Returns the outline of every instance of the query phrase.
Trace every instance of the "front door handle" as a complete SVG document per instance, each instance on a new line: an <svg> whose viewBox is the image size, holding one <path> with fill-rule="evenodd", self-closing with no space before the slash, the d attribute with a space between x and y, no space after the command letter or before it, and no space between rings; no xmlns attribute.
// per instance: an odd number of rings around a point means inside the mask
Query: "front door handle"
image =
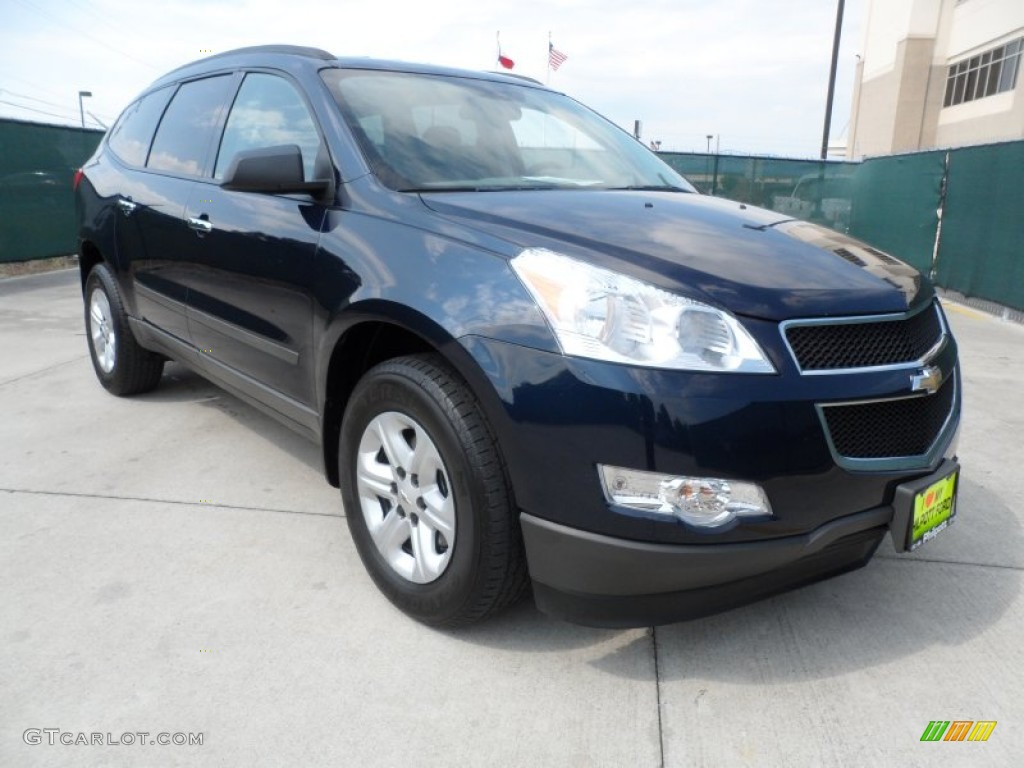
<svg viewBox="0 0 1024 768"><path fill-rule="evenodd" d="M187 220L189 228L201 235L210 233L212 231L213 227L209 220L205 218L201 218L189 217Z"/></svg>
<svg viewBox="0 0 1024 768"><path fill-rule="evenodd" d="M137 209L137 204L128 199L123 198L119 198L117 202L118 206L125 216L129 216Z"/></svg>

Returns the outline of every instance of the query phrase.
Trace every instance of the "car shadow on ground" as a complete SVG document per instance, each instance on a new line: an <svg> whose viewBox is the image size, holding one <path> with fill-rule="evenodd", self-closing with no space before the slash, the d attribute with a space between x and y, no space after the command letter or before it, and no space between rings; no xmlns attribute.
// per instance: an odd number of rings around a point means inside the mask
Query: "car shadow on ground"
<svg viewBox="0 0 1024 768"><path fill-rule="evenodd" d="M142 395L137 395L133 399L165 403L193 404L213 409L228 416L246 430L285 452L323 477L320 449L318 445L295 432L259 410L205 379L198 374L175 362L168 362L165 367L164 374L157 389Z"/></svg>
<svg viewBox="0 0 1024 768"><path fill-rule="evenodd" d="M962 482L960 520L946 532L945 556L933 559L921 550L913 556L896 556L887 536L873 560L863 569L714 616L656 628L660 680L698 678L749 684L778 683L827 678L908 659L934 646L960 646L987 632L1013 605L1021 589L1019 569L985 564L984 552L1006 549L1006 538L1012 539L1009 551L1019 550L1021 531L1016 517L999 497L967 479ZM651 631L593 629L573 626L544 617L529 601L480 626L450 633L453 639L508 650L548 653L602 643L629 632L634 637L588 663L610 674L654 679L629 660L635 653L654 653ZM962 526L974 526L970 541L963 537L963 544L983 555L980 559L948 542Z"/></svg>
<svg viewBox="0 0 1024 768"><path fill-rule="evenodd" d="M607 645L608 651L587 663L610 675L654 681L654 664L637 664L637 655L653 658L657 644L660 680L696 678L756 684L826 678L909 658L934 645L960 646L986 631L1012 606L1020 590L1020 570L987 565L986 553L1021 551L1021 533L1018 519L1000 497L966 477L961 480L959 522L941 537L946 540L940 551L933 543L911 556L896 556L887 537L873 560L864 569L710 617L645 630L586 628L553 619L537 611L531 596L483 624L457 630L437 630L454 641L516 652L555 653ZM140 397L166 403L196 404L215 409L320 474L320 447L180 365L169 363L159 389ZM959 529L972 525L970 532L955 543ZM789 663L773 663L772 659L789 659Z"/></svg>

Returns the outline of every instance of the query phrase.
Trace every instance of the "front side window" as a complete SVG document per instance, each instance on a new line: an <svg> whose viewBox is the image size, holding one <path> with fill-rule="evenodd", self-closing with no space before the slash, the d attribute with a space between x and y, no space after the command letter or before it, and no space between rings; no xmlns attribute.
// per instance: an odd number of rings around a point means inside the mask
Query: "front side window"
<svg viewBox="0 0 1024 768"><path fill-rule="evenodd" d="M188 82L181 85L164 114L156 133L146 168L189 176L198 176L204 173L207 157L215 133L220 127L226 104L231 77L226 75Z"/></svg>
<svg viewBox="0 0 1024 768"><path fill-rule="evenodd" d="M142 167L145 163L154 131L174 88L164 88L146 95L127 108L111 130L107 144L117 157L127 164Z"/></svg>
<svg viewBox="0 0 1024 768"><path fill-rule="evenodd" d="M371 168L384 184L399 191L421 191L574 188L653 188L695 191L684 179L626 133L568 97L539 87L469 78L382 71L328 69L322 75Z"/></svg>
<svg viewBox="0 0 1024 768"><path fill-rule="evenodd" d="M293 86L282 77L261 73L249 73L245 78L229 115L216 162L215 179L222 179L235 155L241 151L284 145L297 145L301 150L306 181L314 179L314 166L321 143L315 124L306 104Z"/></svg>

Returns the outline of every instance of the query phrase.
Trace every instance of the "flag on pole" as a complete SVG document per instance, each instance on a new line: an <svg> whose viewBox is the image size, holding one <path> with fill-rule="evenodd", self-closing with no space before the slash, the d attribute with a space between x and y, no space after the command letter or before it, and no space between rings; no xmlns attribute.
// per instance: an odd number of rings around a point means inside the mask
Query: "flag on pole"
<svg viewBox="0 0 1024 768"><path fill-rule="evenodd" d="M556 71L567 59L567 55L556 49L549 40L549 66L551 69Z"/></svg>
<svg viewBox="0 0 1024 768"><path fill-rule="evenodd" d="M502 53L500 41L500 30L497 33L497 62L505 69L514 69L514 61L510 58L503 55Z"/></svg>

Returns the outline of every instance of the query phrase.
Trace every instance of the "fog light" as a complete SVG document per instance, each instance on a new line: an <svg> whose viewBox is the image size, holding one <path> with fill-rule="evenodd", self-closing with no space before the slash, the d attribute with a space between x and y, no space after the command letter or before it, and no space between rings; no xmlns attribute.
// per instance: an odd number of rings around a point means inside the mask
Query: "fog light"
<svg viewBox="0 0 1024 768"><path fill-rule="evenodd" d="M691 525L707 528L721 527L738 517L762 517L771 515L771 507L762 488L752 483L714 478L681 476L635 470L605 465L597 465L606 497L612 503L631 508L675 517Z"/></svg>

